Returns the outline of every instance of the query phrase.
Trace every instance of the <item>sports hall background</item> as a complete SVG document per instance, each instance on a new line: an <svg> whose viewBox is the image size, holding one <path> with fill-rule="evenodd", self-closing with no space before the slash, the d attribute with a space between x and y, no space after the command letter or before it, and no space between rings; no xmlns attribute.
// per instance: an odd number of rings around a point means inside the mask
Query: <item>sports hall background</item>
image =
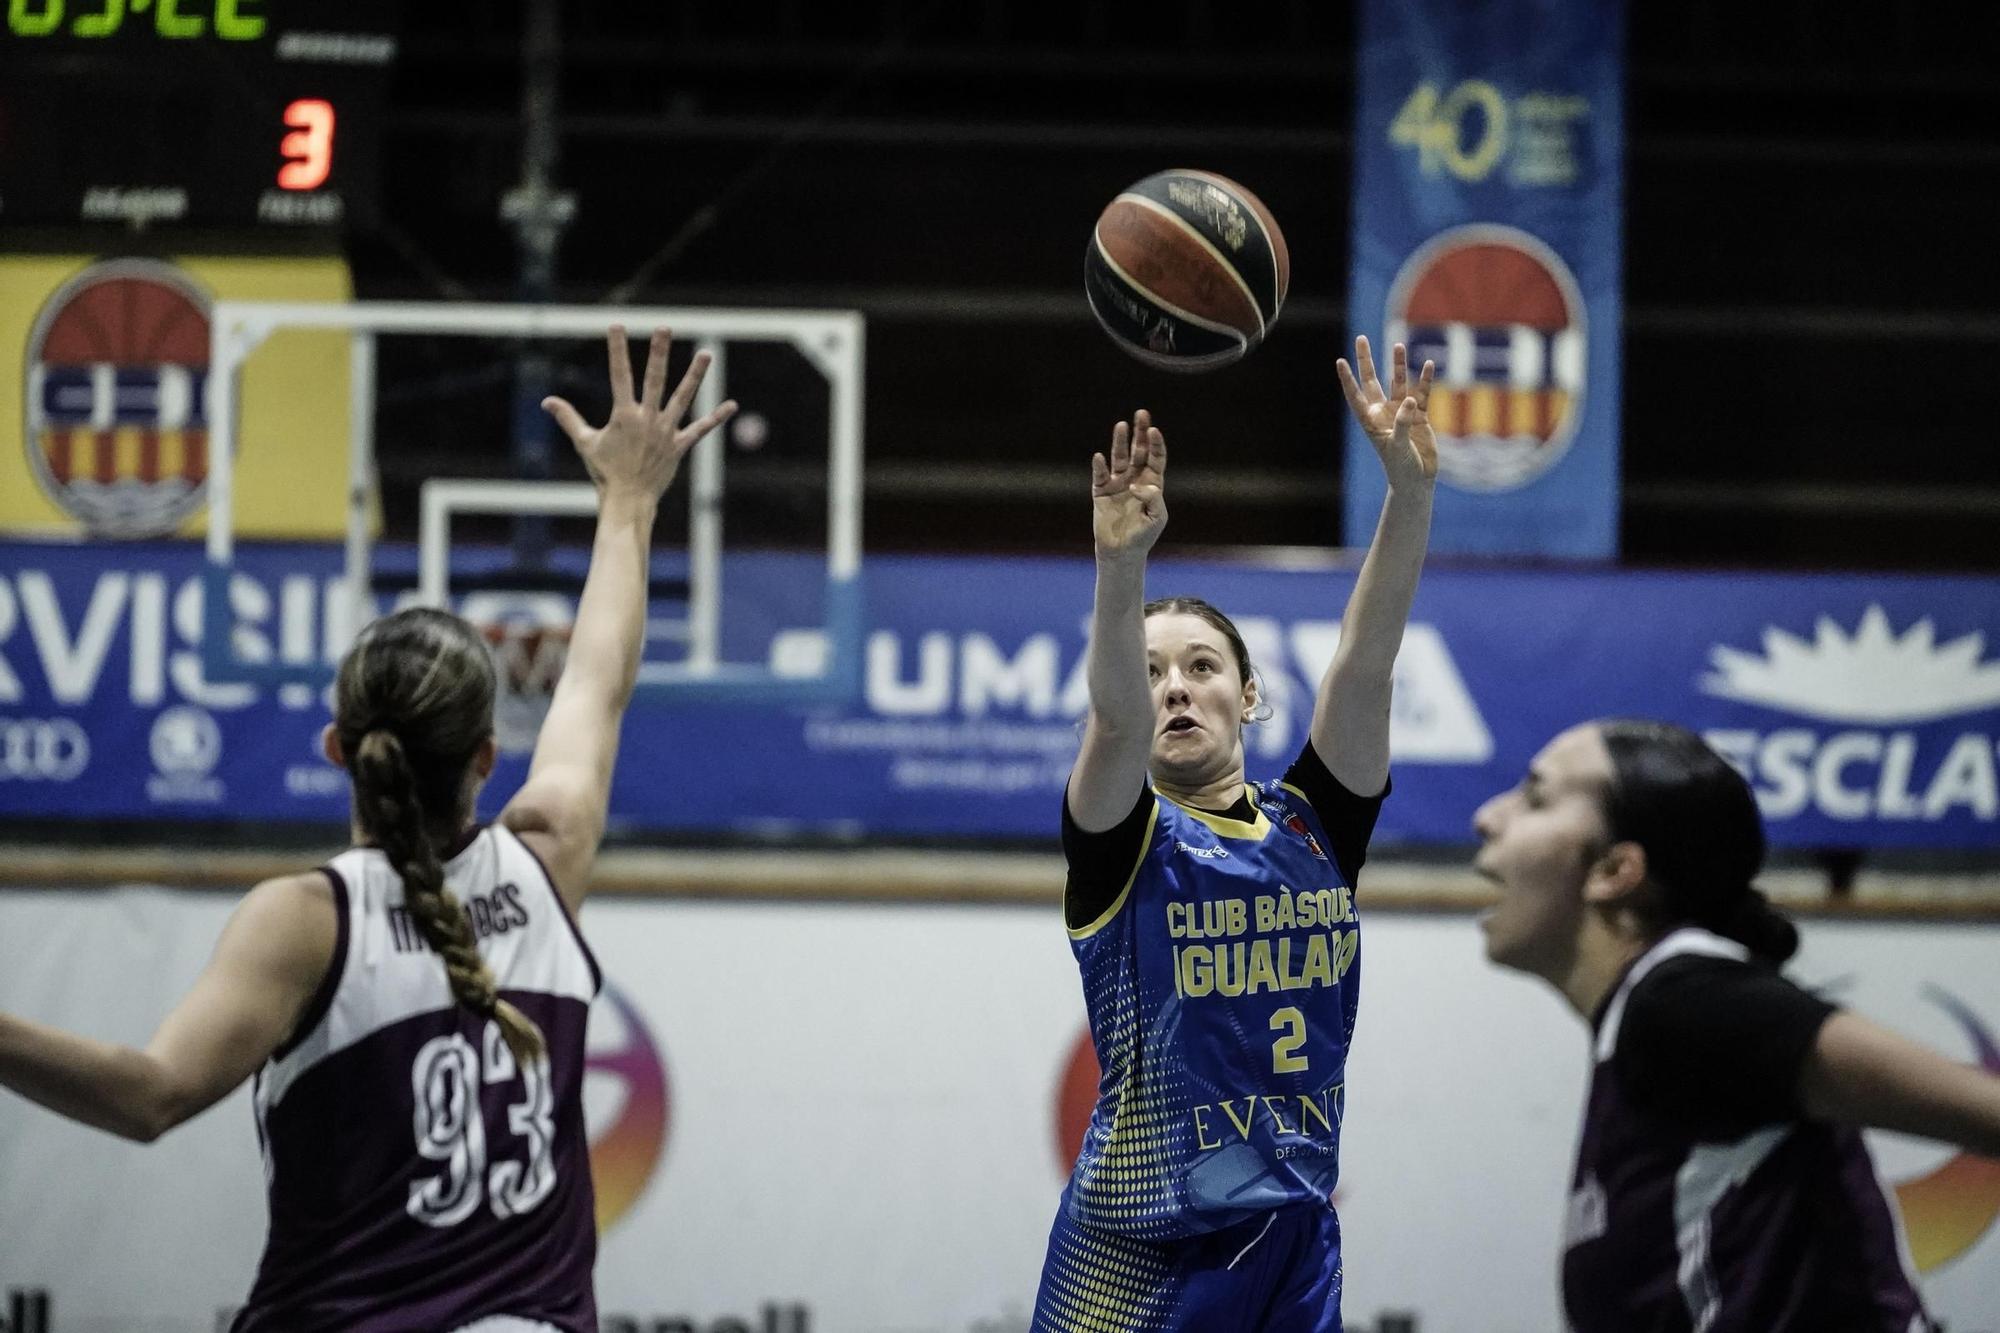
<svg viewBox="0 0 2000 1333"><path fill-rule="evenodd" d="M620 787L677 818L626 820L584 923L612 983L594 1028L591 1098L607 1331L1025 1330L1042 1243L1096 1075L1057 910L1056 798L1087 593L1086 461L1116 417L1148 405L1173 441L1172 522L1151 587L1182 581L1267 625L1271 672L1307 683L1305 637L1337 618L1353 569L1341 554L1343 412L1331 368L1357 331L1348 308L1359 18L1344 4L931 3L390 4L395 42L363 127L376 163L332 228L66 222L7 211L23 182L70 168L4 155L33 52L0 37L0 407L20 404L32 324L60 282L105 259L158 260L239 296L858 310L866 320L864 560L885 682L833 719L752 704L638 705ZM1542 1333L1553 1328L1561 1214L1586 1061L1582 1031L1553 997L1479 958L1469 837L1429 818L1466 726L1513 755L1598 698L1695 722L1733 651L1752 713L1720 725L1783 817L1769 886L1804 922L1796 974L1938 1049L2000 1069L2000 811L1992 777L2000 722L2000 467L1986 399L2000 306L1987 252L2000 225L2000 135L1991 96L1992 12L1696 3L1625 9L1618 555L1604 561L1435 559L1417 608L1416 716L1382 841L1363 879L1369 990L1351 1073L1343 1191L1350 1327L1378 1333ZM193 695L178 664L200 649L198 514L168 539L107 536L38 497L28 429L12 410L0 430L0 876L0 1007L137 1044L187 984L242 887L339 846L338 799L319 788L315 819L274 818L236 781L227 707ZM0 1099L0 1328L208 1330L246 1287L263 1226L254 1134L241 1094L148 1149L124 1145ZM1172 378L1124 358L1093 323L1077 281L1091 220L1123 184L1172 165L1216 169L1257 189L1291 243L1292 292L1269 342L1223 373ZM527 363L495 340L383 340L373 409L383 558L407 562L424 478L582 475L560 448L540 463L519 438L518 386L552 384L594 413L601 365L593 345L539 347ZM728 538L776 599L823 533L825 390L799 362L736 353L730 387L762 429L730 436ZM244 541L244 565L275 602L288 575L324 580L337 563L345 414L336 340L290 354L282 393L246 377L244 407L293 431L275 459L243 446L243 496L313 530L300 546ZM1955 1333L2000 1329L2000 1166L1887 1136L1875 1142L1930 1295ZM995 725L991 773L1010 774L1015 740L1040 764L1019 791L897 784L924 756L886 753L909 722ZM527 156L575 206L545 263L504 215ZM146 796L109 811L89 793L125 753ZM460 529L468 544L575 540L479 519ZM184 709L221 718L228 750L189 766L205 735ZM791 739L763 766L730 752L735 737ZM157 691L141 689L143 643L165 644ZM800 814L876 790L854 818Z"/></svg>

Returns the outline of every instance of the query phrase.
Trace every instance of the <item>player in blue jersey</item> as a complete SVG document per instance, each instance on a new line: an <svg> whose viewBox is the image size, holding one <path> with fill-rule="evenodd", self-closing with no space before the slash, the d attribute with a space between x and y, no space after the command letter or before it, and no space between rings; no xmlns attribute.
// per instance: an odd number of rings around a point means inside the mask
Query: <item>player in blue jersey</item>
<svg viewBox="0 0 2000 1333"><path fill-rule="evenodd" d="M120 1047L0 1014L0 1084L71 1118L140 1141L151 1141L253 1078L272 1218L255 1286L233 1326L242 1333L388 1333L410 1329L598 1333L592 1282L596 1228L581 1096L586 1013L599 976L575 923L604 827L619 728L640 659L654 512L688 448L732 414L732 402L682 426L708 364L701 356L664 403L670 338L654 333L641 394L635 394L624 329L609 334L612 416L596 430L559 398L544 403L574 443L600 492L595 542L566 661L523 784L490 828L474 823L474 801L495 760L493 665L475 628L440 610L401 611L366 628L341 665L326 750L352 777L354 847L319 870L262 882L237 907L207 968L143 1050Z"/></svg>
<svg viewBox="0 0 2000 1333"><path fill-rule="evenodd" d="M1109 457L1094 457L1092 485L1097 574L1088 663L1090 708L1061 816L1068 871L1064 906L1102 1076L1097 1103L1052 1232L1034 1317L1037 1332L1191 1330L1338 1331L1342 1271L1338 1223L1333 1210L1348 1047L1355 1025L1360 955L1354 886L1388 782L1391 676L1428 542L1437 454L1426 411L1434 367L1411 379L1404 347L1396 345L1386 394L1364 337L1337 370L1350 407L1379 454L1390 484L1378 528L1346 610L1339 647L1318 691L1308 739L1281 782L1246 783L1242 729L1259 715L1258 685L1243 640L1223 613L1196 598L1144 599L1145 559L1165 526L1166 442L1144 411L1114 429Z"/></svg>
<svg viewBox="0 0 2000 1333"><path fill-rule="evenodd" d="M1766 854L1761 819L1749 784L1695 733L1663 723L1620 720L1575 726L1544 746L1517 787L1487 802L1477 814L1478 869L1499 886L1499 902L1482 922L1489 958L1548 981L1593 1028L1594 1070L1572 1183L1561 1286L1573 1333L1924 1333L1932 1327L1910 1276L1895 1216L1858 1133L1871 1126L1921 1135L2000 1158L2000 1080L1931 1053L1786 981L1776 970L1798 947L1797 931L1752 885Z"/></svg>

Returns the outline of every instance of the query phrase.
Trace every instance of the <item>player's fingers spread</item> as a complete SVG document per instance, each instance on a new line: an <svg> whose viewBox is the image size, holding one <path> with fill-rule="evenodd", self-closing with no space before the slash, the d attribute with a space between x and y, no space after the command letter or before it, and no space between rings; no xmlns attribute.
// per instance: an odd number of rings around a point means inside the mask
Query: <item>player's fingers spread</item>
<svg viewBox="0 0 2000 1333"><path fill-rule="evenodd" d="M540 405L556 422L573 443L580 444L591 430L580 414L572 405L562 398L552 396L542 400Z"/></svg>
<svg viewBox="0 0 2000 1333"><path fill-rule="evenodd" d="M1354 373L1344 357L1336 360L1336 369L1343 393L1351 409L1357 413L1362 412L1367 406Z"/></svg>
<svg viewBox="0 0 2000 1333"><path fill-rule="evenodd" d="M1360 382L1364 390L1373 398L1381 394L1381 388L1369 341L1364 334L1356 337L1356 366Z"/></svg>
<svg viewBox="0 0 2000 1333"><path fill-rule="evenodd" d="M1110 468L1103 453L1093 453L1091 461L1091 473L1093 496L1104 494L1110 483Z"/></svg>
<svg viewBox="0 0 2000 1333"><path fill-rule="evenodd" d="M1435 377L1435 363L1427 358L1421 370L1414 395L1420 408L1426 408Z"/></svg>
<svg viewBox="0 0 2000 1333"><path fill-rule="evenodd" d="M671 332L667 329L661 328L654 331L651 338L644 375L642 406L650 409L658 406L664 390L671 351Z"/></svg>
<svg viewBox="0 0 2000 1333"><path fill-rule="evenodd" d="M663 409L666 420L676 425L685 417L711 365L712 357L706 351L697 354Z"/></svg>
<svg viewBox="0 0 2000 1333"><path fill-rule="evenodd" d="M682 443L683 452L734 416L739 408L735 400L727 400L691 424L683 433L685 437Z"/></svg>
<svg viewBox="0 0 2000 1333"><path fill-rule="evenodd" d="M1406 395L1409 387L1407 358L1407 351L1405 345L1399 342L1392 345L1392 359L1391 382L1389 393L1390 398L1400 398Z"/></svg>
<svg viewBox="0 0 2000 1333"><path fill-rule="evenodd" d="M1113 473L1122 473L1129 465L1130 452L1128 427L1125 422L1121 421L1114 426L1109 463Z"/></svg>
<svg viewBox="0 0 2000 1333"><path fill-rule="evenodd" d="M625 326L621 324L612 324L607 333L607 346L610 382L614 409L633 400L633 390L630 357Z"/></svg>
<svg viewBox="0 0 2000 1333"><path fill-rule="evenodd" d="M1163 433L1155 426L1149 430L1149 452L1153 468L1157 476L1163 477L1167 461L1167 448Z"/></svg>
<svg viewBox="0 0 2000 1333"><path fill-rule="evenodd" d="M1416 415L1416 403L1413 398L1405 397L1398 403L1393 425L1394 440L1407 441Z"/></svg>

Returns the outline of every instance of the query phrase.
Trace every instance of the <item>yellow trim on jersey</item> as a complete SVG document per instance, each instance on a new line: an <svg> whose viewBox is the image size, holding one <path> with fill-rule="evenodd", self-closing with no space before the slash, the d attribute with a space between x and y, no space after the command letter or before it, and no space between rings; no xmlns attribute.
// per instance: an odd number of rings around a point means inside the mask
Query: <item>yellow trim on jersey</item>
<svg viewBox="0 0 2000 1333"><path fill-rule="evenodd" d="M1308 795L1298 787L1282 780L1279 784L1281 788L1299 798L1308 809L1312 809L1312 802Z"/></svg>
<svg viewBox="0 0 2000 1333"><path fill-rule="evenodd" d="M1070 939L1077 940L1088 938L1103 929L1118 913L1125 903L1150 850L1152 838L1159 816L1159 806L1157 798L1148 817L1138 856L1123 886L1112 903L1098 918L1081 928L1067 928Z"/></svg>
<svg viewBox="0 0 2000 1333"><path fill-rule="evenodd" d="M1243 788L1255 814L1254 822L1246 822L1177 801L1174 804L1221 836L1241 840L1263 841L1273 827L1258 802L1259 793L1254 786L1246 782ZM1174 798L1162 796L1168 801Z"/></svg>

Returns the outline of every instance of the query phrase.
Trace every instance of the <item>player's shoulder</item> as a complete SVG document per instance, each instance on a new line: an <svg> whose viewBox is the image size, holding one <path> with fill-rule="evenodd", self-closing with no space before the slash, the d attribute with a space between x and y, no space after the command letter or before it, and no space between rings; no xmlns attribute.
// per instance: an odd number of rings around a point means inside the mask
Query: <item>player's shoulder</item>
<svg viewBox="0 0 2000 1333"><path fill-rule="evenodd" d="M1318 818L1311 802L1297 789L1288 785L1282 778L1275 778L1251 784L1254 795L1253 800L1260 813L1276 826L1296 829L1305 817Z"/></svg>
<svg viewBox="0 0 2000 1333"><path fill-rule="evenodd" d="M1284 777L1275 777L1251 784L1256 793L1256 803L1275 818L1299 812L1313 813L1313 807L1305 792L1291 782L1288 775Z"/></svg>
<svg viewBox="0 0 2000 1333"><path fill-rule="evenodd" d="M1770 975L1773 971L1768 966L1749 958L1703 953L1680 953L1663 958L1636 983L1634 990L1648 986L1672 988L1676 986L1696 983L1705 978Z"/></svg>
<svg viewBox="0 0 2000 1333"><path fill-rule="evenodd" d="M1631 999L1675 996L1719 984L1726 985L1776 976L1774 968L1752 958L1741 945L1698 928L1685 928L1674 931L1653 947L1637 966L1638 973L1630 987Z"/></svg>
<svg viewBox="0 0 2000 1333"><path fill-rule="evenodd" d="M343 895L339 874L328 865L271 877L257 883L243 898L242 909L257 913L278 915L301 910L332 909Z"/></svg>
<svg viewBox="0 0 2000 1333"><path fill-rule="evenodd" d="M323 965L341 935L343 895L337 879L318 869L273 876L256 884L244 896L233 913L226 934L234 950L250 949L255 955L283 966Z"/></svg>
<svg viewBox="0 0 2000 1333"><path fill-rule="evenodd" d="M1622 1019L1616 1034L1621 1052L1635 1044L1648 1047L1693 1026L1733 1025L1775 990L1800 990L1771 967L1752 959L1705 952L1677 953L1658 961L1632 982L1622 1002Z"/></svg>

